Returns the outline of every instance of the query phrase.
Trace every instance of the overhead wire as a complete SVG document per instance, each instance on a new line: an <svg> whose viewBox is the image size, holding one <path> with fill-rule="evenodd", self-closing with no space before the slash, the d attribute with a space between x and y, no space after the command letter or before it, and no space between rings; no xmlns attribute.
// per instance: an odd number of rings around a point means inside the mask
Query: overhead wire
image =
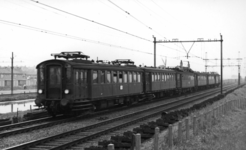
<svg viewBox="0 0 246 150"><path fill-rule="evenodd" d="M156 31L151 27L147 25L137 18L129 13L129 12L125 10L116 4L114 3L110 0L108 0L109 2L113 4L113 5L121 10L125 13L133 18L141 24L150 30L161 36L165 38L165 37Z"/></svg>
<svg viewBox="0 0 246 150"><path fill-rule="evenodd" d="M134 37L145 41L151 42L153 42L149 40L144 38L130 33L125 31L123 31L119 29L109 26L93 20L88 19L84 17L74 14L71 13L60 9L54 7L40 2L39 1L31 0L29 1L31 1L44 6L51 8L64 13L78 18L88 21L92 23L94 23L101 26L117 31L122 33L127 34Z"/></svg>
<svg viewBox="0 0 246 150"><path fill-rule="evenodd" d="M93 20L88 19L69 12L56 8L52 6L46 5L48 4L41 3L37 1L33 0L30 0L30 1L35 3L38 4L42 5L49 8L62 12L66 14L68 14L75 17L91 22L97 24L111 29L125 34L129 35L142 40L150 42L154 42L150 40L149 40L145 38L140 37L136 35L123 31L107 25L105 25L101 23L97 22ZM166 47L170 49L176 50L176 51L178 50L164 45L160 45ZM110 1L109 1L109 2L113 3ZM164 38L166 39L165 36ZM121 10L123 10L122 8Z"/></svg>
<svg viewBox="0 0 246 150"><path fill-rule="evenodd" d="M4 20L0 20L0 23L13 26L22 28L35 31L39 32L53 35L63 37L77 40L91 43L96 44L112 47L128 50L142 53L146 54L153 55L153 53L147 52L142 51L130 48L117 45L110 44L105 42L97 41L89 39L79 37L67 34L56 32L48 30L35 27L31 26L18 23L8 21ZM160 56L164 56L162 55L157 55ZM168 57L171 58L173 57ZM164 57L166 57L165 55Z"/></svg>

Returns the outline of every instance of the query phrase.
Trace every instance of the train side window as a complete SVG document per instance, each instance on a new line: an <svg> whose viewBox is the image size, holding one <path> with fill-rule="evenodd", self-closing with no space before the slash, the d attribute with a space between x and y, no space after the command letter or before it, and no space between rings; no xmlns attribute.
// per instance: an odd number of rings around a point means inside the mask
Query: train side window
<svg viewBox="0 0 246 150"><path fill-rule="evenodd" d="M139 82L140 84L141 80L141 73L137 72L137 82Z"/></svg>
<svg viewBox="0 0 246 150"><path fill-rule="evenodd" d="M113 83L117 83L117 72L115 71L111 72L113 73Z"/></svg>
<svg viewBox="0 0 246 150"><path fill-rule="evenodd" d="M87 83L87 70L84 70L83 73L84 73L84 77L83 81L85 81L82 83Z"/></svg>
<svg viewBox="0 0 246 150"><path fill-rule="evenodd" d="M136 82L137 80L136 72L133 72L133 82Z"/></svg>
<svg viewBox="0 0 246 150"><path fill-rule="evenodd" d="M76 69L75 74L76 84L78 84L79 78L79 71L77 70Z"/></svg>
<svg viewBox="0 0 246 150"><path fill-rule="evenodd" d="M124 70L123 75L124 84L125 83L127 83L127 74Z"/></svg>
<svg viewBox="0 0 246 150"><path fill-rule="evenodd" d="M132 72L129 72L128 75L129 75L128 77L129 81L128 79L129 83L132 83Z"/></svg>
<svg viewBox="0 0 246 150"><path fill-rule="evenodd" d="M119 83L122 83L123 81L123 76L122 71L117 72L119 73Z"/></svg>
<svg viewBox="0 0 246 150"><path fill-rule="evenodd" d="M155 75L155 81L158 81L157 74L156 72Z"/></svg>
<svg viewBox="0 0 246 150"><path fill-rule="evenodd" d="M105 71L104 70L100 71L101 73L101 78L100 79L102 84L106 83L105 82Z"/></svg>
<svg viewBox="0 0 246 150"><path fill-rule="evenodd" d="M161 74L162 78L161 76L162 83L165 79L164 78L164 74Z"/></svg>
<svg viewBox="0 0 246 150"><path fill-rule="evenodd" d="M154 74L153 72L152 74L152 82L154 82L155 81Z"/></svg>
<svg viewBox="0 0 246 150"><path fill-rule="evenodd" d="M93 70L93 81L91 81L95 84L98 83L98 72L99 71Z"/></svg>
<svg viewBox="0 0 246 150"><path fill-rule="evenodd" d="M111 83L111 72L110 71L106 71L106 83Z"/></svg>
<svg viewBox="0 0 246 150"><path fill-rule="evenodd" d="M80 82L83 83L84 83L84 70L81 70L80 72L80 76L79 79L80 77Z"/></svg>
<svg viewBox="0 0 246 150"><path fill-rule="evenodd" d="M160 81L160 73L157 73L157 81Z"/></svg>

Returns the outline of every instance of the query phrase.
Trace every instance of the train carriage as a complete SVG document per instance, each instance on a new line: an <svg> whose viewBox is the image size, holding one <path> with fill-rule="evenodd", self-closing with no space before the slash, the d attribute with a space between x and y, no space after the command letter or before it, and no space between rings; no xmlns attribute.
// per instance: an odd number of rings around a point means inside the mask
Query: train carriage
<svg viewBox="0 0 246 150"><path fill-rule="evenodd" d="M89 56L85 55L81 52L62 52L58 54L53 54L55 59L44 61L37 65L37 97L35 102L37 106L43 106L50 114L54 116L61 113L66 114L78 114L98 109L102 109L116 106L117 105L129 105L140 101L153 99L155 97L160 97L189 92L193 91L202 87L214 87L218 86L220 82L218 74L212 73L201 73L195 72L188 67L179 66L174 68L163 69L150 67L137 67L134 62L128 59L124 59L108 62L88 60ZM65 60L58 59L56 58L65 58Z"/></svg>
<svg viewBox="0 0 246 150"><path fill-rule="evenodd" d="M197 72L196 74L197 78L196 76L197 80L196 78L197 82L197 89L203 89L207 88L208 82L208 73L204 72L201 73Z"/></svg>
<svg viewBox="0 0 246 150"><path fill-rule="evenodd" d="M101 63L97 63L87 60L90 57L77 52L63 52L60 54L54 54L55 58L54 60L45 61L37 65L38 75L38 95L36 101L35 101L38 106L44 105L50 114L56 115L55 113L70 111L80 111L94 109L100 109L124 103L131 103L138 99L142 92L143 94L142 76L143 70L136 67L132 61L128 60L117 60L112 63L114 64ZM66 58L68 60L58 60L56 57ZM72 60L68 59L72 58Z"/></svg>
<svg viewBox="0 0 246 150"><path fill-rule="evenodd" d="M217 73L213 72L211 72L210 74L209 72L208 79L208 86L211 87L215 87L219 85L219 75Z"/></svg>
<svg viewBox="0 0 246 150"><path fill-rule="evenodd" d="M148 68L144 68L145 75L146 73L148 77L148 79L147 79L150 84L149 83L149 88L148 88L150 92L159 91L161 90L172 89L176 88L175 72L172 70L164 69Z"/></svg>
<svg viewBox="0 0 246 150"><path fill-rule="evenodd" d="M176 70L177 89L179 93L184 93L188 91L192 91L195 90L196 86L196 82L195 78L196 76L193 70L192 70L188 67L178 66L174 68L172 68L175 72Z"/></svg>

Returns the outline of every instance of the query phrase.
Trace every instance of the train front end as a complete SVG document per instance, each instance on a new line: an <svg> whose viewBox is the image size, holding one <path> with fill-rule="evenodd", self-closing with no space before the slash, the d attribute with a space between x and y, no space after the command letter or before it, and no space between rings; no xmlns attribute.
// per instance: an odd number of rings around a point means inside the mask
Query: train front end
<svg viewBox="0 0 246 150"><path fill-rule="evenodd" d="M71 65L65 61L59 60L49 60L39 64L37 67L37 97L35 101L36 105L38 106L42 106L47 110L50 115L54 116L57 114L66 113L70 110L69 107L69 100L71 97L71 88L69 82L70 84L71 72Z"/></svg>

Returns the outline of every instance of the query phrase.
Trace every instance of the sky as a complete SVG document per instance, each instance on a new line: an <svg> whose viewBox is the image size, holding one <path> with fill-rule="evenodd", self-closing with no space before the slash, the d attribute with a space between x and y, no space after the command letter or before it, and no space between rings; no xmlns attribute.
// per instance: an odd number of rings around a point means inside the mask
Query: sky
<svg viewBox="0 0 246 150"><path fill-rule="evenodd" d="M14 54L14 66L35 66L44 60L53 59L51 53L59 53L63 51L81 51L92 59L112 61L116 59L130 59L134 61L136 65L154 66L154 51L153 36L155 36L157 41L177 39L182 40L196 40L201 37L205 40L212 39L220 39L220 33L223 37L223 58L232 60L223 60L223 65L238 65L237 58L242 58L241 63L241 75L246 76L246 27L246 0L240 0L176 0L80 0L42 0L38 1L26 0L0 0L0 66L10 66L11 61L10 59L12 51ZM162 65L165 60L168 66L172 67L179 66L181 59L186 67L188 60L193 70L203 72L205 71L205 63L204 59L211 59L206 64L212 66L220 66L220 42L211 42L207 43L167 43L157 44L156 50L157 52L156 62L157 66ZM230 78L238 75L238 67L225 67L223 72L224 78ZM208 67L207 71L220 73L220 67ZM190 49L189 58L185 57Z"/></svg>

